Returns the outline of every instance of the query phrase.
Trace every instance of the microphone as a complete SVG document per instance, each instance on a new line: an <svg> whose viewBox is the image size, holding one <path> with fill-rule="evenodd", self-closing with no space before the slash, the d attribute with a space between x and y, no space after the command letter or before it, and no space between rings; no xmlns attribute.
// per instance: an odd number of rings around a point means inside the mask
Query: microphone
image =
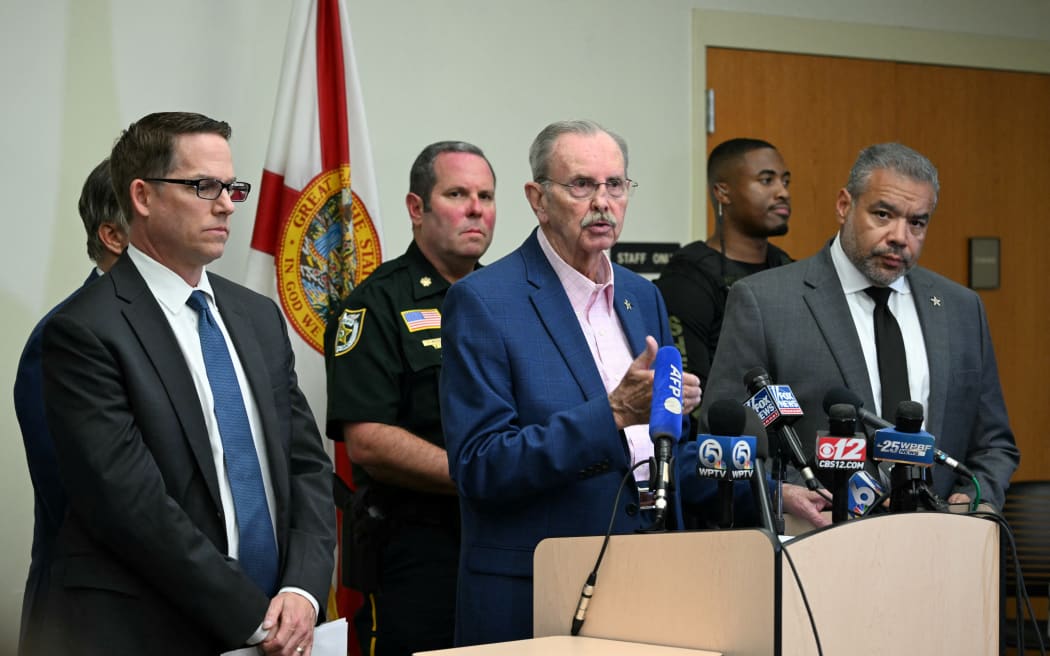
<svg viewBox="0 0 1050 656"><path fill-rule="evenodd" d="M744 403L756 412L767 430L774 430L780 435L781 448L786 446L792 462L803 478L808 489L817 490L819 485L802 451L799 437L790 424L803 416L803 412L789 386L785 385L773 385L768 373L762 367L756 367L745 373L743 382L752 396Z"/></svg>
<svg viewBox="0 0 1050 656"><path fill-rule="evenodd" d="M750 479L751 491L762 527L776 535L783 534L783 526L779 527L772 509L765 468L765 461L769 456L769 445L767 433L762 422L754 411L750 408L744 408L746 416L745 432L755 436L755 449L753 463L753 474Z"/></svg>
<svg viewBox="0 0 1050 656"><path fill-rule="evenodd" d="M923 410L921 404L911 401L900 401L896 414L896 426L892 428L882 428L876 431L874 459L896 463L891 472L890 513L911 512L918 510L920 498L924 495L929 496L930 492L925 482L925 473L933 464L934 437L927 432L920 430L923 420Z"/></svg>
<svg viewBox="0 0 1050 656"><path fill-rule="evenodd" d="M682 426L682 399L683 379L681 355L675 346L663 346L657 353L653 366L654 374L649 426L650 436L653 442L656 465L654 480L654 504L656 512L655 526L662 526L668 505L668 493L673 487L673 445L680 438Z"/></svg>
<svg viewBox="0 0 1050 656"><path fill-rule="evenodd" d="M731 528L734 523L734 481L753 478L756 442L755 436L742 435L747 420L746 409L735 401L725 399L713 403L708 414L708 420L712 433L699 435L697 476L718 480L720 517L719 528Z"/></svg>
<svg viewBox="0 0 1050 656"><path fill-rule="evenodd" d="M649 421L650 436L653 442L656 463L655 480L651 479L651 488L655 488L654 499L655 515L653 525L645 531L663 530L668 506L668 492L673 486L673 447L680 437L682 428L682 403L683 379L681 355L674 346L666 346L659 349L653 363L654 376ZM587 609L595 589L598 571L606 550L613 525L611 522L594 566L583 585L576 609L572 619L570 631L573 636L578 635L586 618Z"/></svg>
<svg viewBox="0 0 1050 656"><path fill-rule="evenodd" d="M818 431L816 446L816 465L818 469L831 471L833 480L832 519L833 523L845 522L849 517L848 491L850 471L863 470L866 457L867 440L864 436L855 432L856 424L856 410L852 405L841 403L830 406L829 412L829 431Z"/></svg>
<svg viewBox="0 0 1050 656"><path fill-rule="evenodd" d="M849 389L840 387L841 388L833 388L826 393L823 404L826 413L831 405L839 403L846 403L854 406L857 410L858 418L870 427L877 429L894 427L894 424L863 408L863 400L856 394ZM975 477L972 471L965 465L941 450L934 448L934 462L948 467L957 473L969 479Z"/></svg>
<svg viewBox="0 0 1050 656"><path fill-rule="evenodd" d="M866 471L862 470L853 473L849 478L847 494L848 510L856 516L866 515L871 507L875 504L884 493L883 487L873 475Z"/></svg>

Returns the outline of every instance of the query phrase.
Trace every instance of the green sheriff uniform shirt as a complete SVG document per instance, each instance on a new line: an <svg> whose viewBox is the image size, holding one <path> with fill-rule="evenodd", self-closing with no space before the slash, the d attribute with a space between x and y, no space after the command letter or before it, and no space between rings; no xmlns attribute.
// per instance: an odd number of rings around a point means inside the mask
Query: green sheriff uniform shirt
<svg viewBox="0 0 1050 656"><path fill-rule="evenodd" d="M325 337L325 349L328 397L326 431L330 440L343 441L342 424L349 422L376 422L398 426L444 449L438 393L438 381L442 357L440 332L441 309L449 284L426 259L414 241L402 256L383 264L353 290L330 318ZM456 504L455 497L427 494L394 486L373 484L394 507L400 506L413 513L422 506ZM372 482L366 471L355 464L353 470L354 481L359 486Z"/></svg>

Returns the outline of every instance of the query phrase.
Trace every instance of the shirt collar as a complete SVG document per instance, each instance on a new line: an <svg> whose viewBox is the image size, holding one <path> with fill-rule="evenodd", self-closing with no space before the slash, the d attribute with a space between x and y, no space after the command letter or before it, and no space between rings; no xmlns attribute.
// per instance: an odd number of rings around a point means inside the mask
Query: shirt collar
<svg viewBox="0 0 1050 656"><path fill-rule="evenodd" d="M450 286L449 282L441 275L425 256L413 238L405 252L405 259L413 287L413 296L418 299L442 292Z"/></svg>
<svg viewBox="0 0 1050 656"><path fill-rule="evenodd" d="M598 276L600 282L592 281L568 264L554 249L541 227L537 231L537 236L540 247L564 287L579 287L584 286L591 290L600 289L606 286L612 291L614 285L614 275L611 263L606 252L602 250Z"/></svg>
<svg viewBox="0 0 1050 656"><path fill-rule="evenodd" d="M862 292L873 284L849 259L841 245L841 235L837 234L830 247L831 259L844 293L848 295ZM901 294L910 294L910 287L905 274L889 285L890 288Z"/></svg>
<svg viewBox="0 0 1050 656"><path fill-rule="evenodd" d="M197 287L192 287L174 272L137 248L133 245L129 245L127 250L129 256L152 293L157 300L169 313L177 315L186 307L186 303L191 293L196 290L204 291L211 299L214 305L214 296L206 270L203 271Z"/></svg>

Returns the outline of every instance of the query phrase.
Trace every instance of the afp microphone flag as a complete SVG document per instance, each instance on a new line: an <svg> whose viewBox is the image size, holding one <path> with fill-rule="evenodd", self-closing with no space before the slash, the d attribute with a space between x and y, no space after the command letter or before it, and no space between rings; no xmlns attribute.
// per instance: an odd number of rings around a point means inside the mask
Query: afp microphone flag
<svg viewBox="0 0 1050 656"><path fill-rule="evenodd" d="M263 171L246 275L248 286L277 300L289 324L298 380L320 426L324 426L326 399L323 340L328 314L362 280L380 264L382 256L378 200L360 86L356 68L346 7L343 0L296 0L292 8L269 145ZM350 467L343 448L331 451L339 475L350 482ZM353 601L340 589L339 616L353 615Z"/></svg>

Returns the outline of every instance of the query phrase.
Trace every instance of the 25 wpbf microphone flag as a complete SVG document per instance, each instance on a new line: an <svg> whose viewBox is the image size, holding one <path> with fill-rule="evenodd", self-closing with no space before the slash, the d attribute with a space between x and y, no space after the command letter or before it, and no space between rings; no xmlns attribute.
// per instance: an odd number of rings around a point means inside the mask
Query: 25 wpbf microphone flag
<svg viewBox="0 0 1050 656"><path fill-rule="evenodd" d="M278 301L289 323L298 381L323 432L326 404L323 338L329 312L382 261L381 230L373 165L346 6L344 0L297 0L292 7L270 140L263 171L246 275L248 286ZM340 588L338 615L351 616L361 599ZM330 451L339 475L351 482L349 463L343 448Z"/></svg>

